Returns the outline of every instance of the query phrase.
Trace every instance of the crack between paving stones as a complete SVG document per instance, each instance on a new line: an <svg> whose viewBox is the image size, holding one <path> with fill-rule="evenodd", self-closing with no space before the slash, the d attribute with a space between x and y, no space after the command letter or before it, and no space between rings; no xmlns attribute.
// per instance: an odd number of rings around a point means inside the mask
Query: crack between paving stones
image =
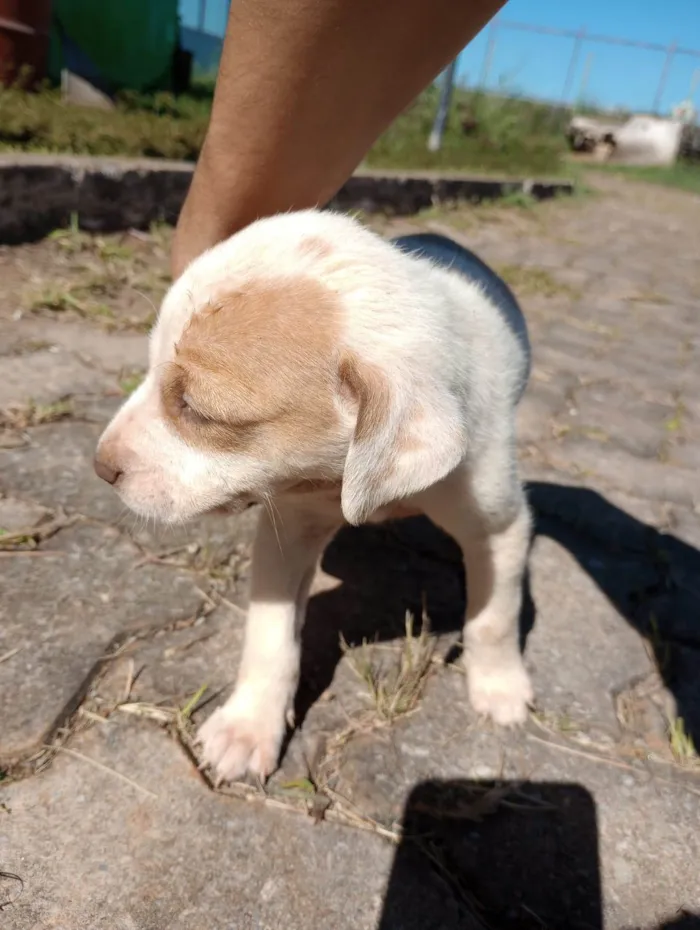
<svg viewBox="0 0 700 930"><path fill-rule="evenodd" d="M81 716L80 711L89 695L108 671L111 663L121 655L127 647L137 642L145 642L159 634L191 628L208 615L219 605L207 596L197 611L190 617L117 634L110 642L100 658L96 660L78 687L67 701L41 738L42 748L25 753L1 767L6 779L3 784L24 779L40 773L50 766L60 747L64 745L77 733L89 728L92 724L88 718Z"/></svg>

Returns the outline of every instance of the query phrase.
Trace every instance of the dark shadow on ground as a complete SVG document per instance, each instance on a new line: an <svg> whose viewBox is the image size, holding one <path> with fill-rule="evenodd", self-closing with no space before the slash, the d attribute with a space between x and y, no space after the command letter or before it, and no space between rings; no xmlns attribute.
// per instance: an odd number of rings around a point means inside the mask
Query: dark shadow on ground
<svg viewBox="0 0 700 930"><path fill-rule="evenodd" d="M700 930L700 915L696 915L685 911L683 911L672 920L660 926L657 930Z"/></svg>
<svg viewBox="0 0 700 930"><path fill-rule="evenodd" d="M297 698L296 719L302 721L307 710L331 683L336 666L341 657L340 635L352 646L364 642L393 640L405 635L405 615L410 610L419 628L423 610L429 616L431 629L438 633L459 633L465 609L464 574L461 552L456 544L422 517L394 523L342 529L326 550L322 562L322 570L340 581L338 587L315 595L309 602L302 640L302 670Z"/></svg>
<svg viewBox="0 0 700 930"><path fill-rule="evenodd" d="M406 802L402 823L402 839L398 845L377 930L585 930L600 930L604 927L596 806L590 792L580 785L542 782L487 782L460 780L432 780L415 785ZM658 926L658 930L700 930L700 917L683 909Z"/></svg>
<svg viewBox="0 0 700 930"><path fill-rule="evenodd" d="M662 532L636 519L593 490L534 481L529 487L529 497L536 516L536 533L550 537L568 550L630 625L646 638L654 650L657 663L665 684L675 698L678 717L682 718L687 732L700 748L700 552L671 534Z"/></svg>
<svg viewBox="0 0 700 930"><path fill-rule="evenodd" d="M603 930L596 810L594 800L584 787L567 784L452 781L431 781L418 784L407 799L403 821L403 835L390 873L379 930L540 930Z"/></svg>
<svg viewBox="0 0 700 930"><path fill-rule="evenodd" d="M649 639L655 649L660 670L677 703L678 713L696 744L700 747L700 554L696 549L635 519L593 490L536 482L527 488L535 516L535 534L551 537L571 553L628 622ZM464 612L464 574L460 549L426 519L417 518L384 525L343 529L327 549L322 563L325 571L340 581L337 588L318 594L310 600L303 638L301 681L297 701L297 721L301 723L308 709L330 684L341 655L340 634L351 645L403 637L406 610L411 611L418 622L424 609L434 632L453 634L456 643ZM521 626L523 642L536 617L527 582Z"/></svg>

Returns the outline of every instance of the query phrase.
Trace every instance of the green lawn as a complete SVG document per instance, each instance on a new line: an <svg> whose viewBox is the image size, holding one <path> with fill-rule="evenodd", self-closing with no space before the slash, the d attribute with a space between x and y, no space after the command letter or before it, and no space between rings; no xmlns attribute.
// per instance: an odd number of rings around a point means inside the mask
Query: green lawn
<svg viewBox="0 0 700 930"><path fill-rule="evenodd" d="M58 90L48 89L32 95L17 89L0 90L0 150L105 155L143 156L195 160L202 144L210 113L212 82L196 84L191 93L177 97L165 92L147 95L122 94L112 112L63 105ZM434 86L421 95L375 144L365 161L368 166L390 168L444 168L490 173L545 175L561 173L564 148L562 113L546 106L506 97L487 96L457 89L442 151L429 154L426 144L436 109L438 93ZM469 118L474 126L467 135L462 128L462 121Z"/></svg>
<svg viewBox="0 0 700 930"><path fill-rule="evenodd" d="M700 194L700 163L693 163L684 162L668 167L642 167L607 165L595 166L595 169L619 174L634 180L678 188L693 193Z"/></svg>
<svg viewBox="0 0 700 930"><path fill-rule="evenodd" d="M438 91L432 88L419 97L407 111L401 115L373 147L366 160L367 166L390 168L445 168L490 173L510 174L555 175L567 170L562 158L566 148L564 133L566 118L562 111L540 104L512 97L487 95L457 89L440 153L431 153L425 148L437 105ZM462 122L469 119L473 127L468 134L463 131Z"/></svg>
<svg viewBox="0 0 700 930"><path fill-rule="evenodd" d="M488 94L457 88L440 153L429 153L426 145L437 106L439 91L433 86L420 95L374 145L363 164L373 168L414 169L444 169L516 176L577 175L577 168L566 156L565 130L570 114L567 110L516 97ZM112 112L64 105L56 88L30 94L18 89L0 89L0 150L98 155L142 156L196 160L208 125L214 83L211 78L195 82L189 93L176 97L169 93L139 94L121 93ZM700 166L680 165L669 168L626 168L615 166L591 166L598 170L615 171L640 180L675 186L691 192L700 192Z"/></svg>

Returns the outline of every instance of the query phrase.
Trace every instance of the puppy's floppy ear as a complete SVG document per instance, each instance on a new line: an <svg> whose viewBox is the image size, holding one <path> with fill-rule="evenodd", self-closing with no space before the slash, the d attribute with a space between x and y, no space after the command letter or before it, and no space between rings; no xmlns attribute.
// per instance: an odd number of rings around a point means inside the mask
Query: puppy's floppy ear
<svg viewBox="0 0 700 930"><path fill-rule="evenodd" d="M453 396L441 396L436 388L417 398L375 366L347 353L340 362L341 389L357 403L357 418L354 433L345 462L341 495L341 504L344 517L350 524L357 525L365 521L380 507L409 496L430 486L444 477L457 466L464 456L466 448L464 425Z"/></svg>

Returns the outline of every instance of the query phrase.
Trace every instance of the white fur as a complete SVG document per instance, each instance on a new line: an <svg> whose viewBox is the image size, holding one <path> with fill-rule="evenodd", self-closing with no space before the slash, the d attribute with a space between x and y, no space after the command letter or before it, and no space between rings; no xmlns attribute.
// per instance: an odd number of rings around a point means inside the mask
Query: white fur
<svg viewBox="0 0 700 930"><path fill-rule="evenodd" d="M499 313L477 286L427 261L404 254L344 215L308 211L259 221L198 258L169 290L151 338L149 376L107 427L102 442L117 436L128 454L118 492L134 511L168 522L182 521L222 504L235 506L268 497L281 480L322 475L342 479L341 508L325 494L278 495L271 508L280 515L275 528L263 512L254 551L252 590L244 653L235 694L200 729L204 756L221 778L238 778L248 769L265 777L274 768L298 680L298 637L313 570L325 544L344 519L355 524L388 515L397 500L419 509L454 536L463 549L470 582L464 652L473 707L504 724L523 722L532 691L518 648L517 630L521 584L528 546L529 518L518 476L515 455L515 408L527 367L523 349ZM283 282L304 273L336 293L343 309L338 355L348 350L386 375L392 392L390 416L372 443L354 441L355 413L338 397L339 427L324 449L298 449L293 456L256 460L241 454L204 452L187 445L168 425L158 403L159 368L169 360L188 320L220 296L258 280ZM298 248L310 236L330 245L326 255ZM389 459L394 467L376 481L376 465Z"/></svg>

